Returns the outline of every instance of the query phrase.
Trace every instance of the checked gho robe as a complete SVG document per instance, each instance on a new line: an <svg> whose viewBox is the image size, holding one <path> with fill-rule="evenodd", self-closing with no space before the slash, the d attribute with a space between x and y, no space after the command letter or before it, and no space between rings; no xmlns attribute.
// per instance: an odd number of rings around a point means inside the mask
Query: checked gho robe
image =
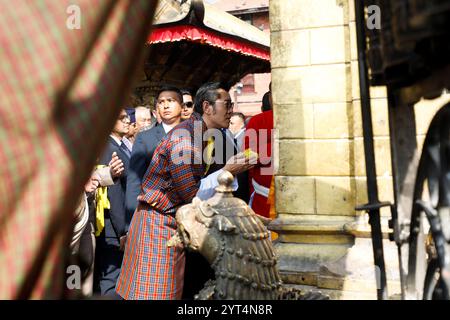
<svg viewBox="0 0 450 320"><path fill-rule="evenodd" d="M181 123L171 130L158 146L155 151L151 162L144 177L141 192L138 198L139 203L131 222L121 270L116 289L117 293L125 299L154 300L181 299L183 288L185 257L182 245L168 247L167 243L170 238L175 235L177 226L175 218L176 211L180 206L191 202L200 187L200 181L204 176L205 166L202 160L202 151L204 147L201 137L207 128L199 115L194 113L191 118ZM187 155L187 161L181 161L177 155ZM194 125L197 129L194 135ZM197 134L197 141L193 136Z"/></svg>

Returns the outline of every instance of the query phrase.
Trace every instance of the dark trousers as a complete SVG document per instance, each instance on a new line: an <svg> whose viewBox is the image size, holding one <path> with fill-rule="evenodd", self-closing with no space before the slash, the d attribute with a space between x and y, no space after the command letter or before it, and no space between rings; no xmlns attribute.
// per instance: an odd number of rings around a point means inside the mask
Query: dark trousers
<svg viewBox="0 0 450 320"><path fill-rule="evenodd" d="M198 294L201 289L203 289L205 283L210 279L215 279L214 271L210 266L206 259L199 253L186 250L186 256L184 282L183 290L182 299L192 300L196 294Z"/></svg>
<svg viewBox="0 0 450 320"><path fill-rule="evenodd" d="M116 240L105 238L102 233L97 239L95 262L95 268L94 287L96 292L103 296L108 296L108 298L119 299L120 297L115 291L116 283L120 273L123 256L123 252L119 250L118 239L115 245Z"/></svg>

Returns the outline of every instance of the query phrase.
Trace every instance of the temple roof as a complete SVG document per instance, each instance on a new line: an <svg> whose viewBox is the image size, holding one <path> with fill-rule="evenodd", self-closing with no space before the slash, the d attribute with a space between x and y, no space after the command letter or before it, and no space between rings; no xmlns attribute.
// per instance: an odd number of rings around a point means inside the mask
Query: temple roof
<svg viewBox="0 0 450 320"><path fill-rule="evenodd" d="M163 85L173 85L183 88L188 88L195 92L200 85L208 81L222 81L226 86L230 87L240 80L245 74L270 72L270 35L257 28L229 14L199 0L178 1L172 0L161 0L155 13L154 27L148 39L150 54L145 63L143 79L137 86L138 95L148 94L152 95Z"/></svg>

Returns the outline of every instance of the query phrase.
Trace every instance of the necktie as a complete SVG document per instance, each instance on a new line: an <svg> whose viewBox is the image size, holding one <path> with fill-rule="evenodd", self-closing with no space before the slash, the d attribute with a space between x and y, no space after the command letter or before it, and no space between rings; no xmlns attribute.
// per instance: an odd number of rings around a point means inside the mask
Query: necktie
<svg viewBox="0 0 450 320"><path fill-rule="evenodd" d="M123 141L120 145L120 147L124 152L127 156L129 158L131 157L131 153L127 146L126 146L124 142Z"/></svg>

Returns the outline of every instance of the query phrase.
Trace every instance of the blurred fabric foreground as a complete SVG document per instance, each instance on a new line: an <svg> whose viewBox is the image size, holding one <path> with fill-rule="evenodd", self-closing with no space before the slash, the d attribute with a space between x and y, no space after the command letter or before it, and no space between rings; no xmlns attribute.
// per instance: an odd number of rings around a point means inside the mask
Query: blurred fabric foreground
<svg viewBox="0 0 450 320"><path fill-rule="evenodd" d="M65 297L64 268L74 208L99 153L133 84L134 75L144 56L145 42L150 30L156 1L144 0L35 0L0 1L0 140L3 145L0 155L0 299L57 299ZM70 5L78 5L81 19L80 29L68 28L68 20L71 16Z"/></svg>

